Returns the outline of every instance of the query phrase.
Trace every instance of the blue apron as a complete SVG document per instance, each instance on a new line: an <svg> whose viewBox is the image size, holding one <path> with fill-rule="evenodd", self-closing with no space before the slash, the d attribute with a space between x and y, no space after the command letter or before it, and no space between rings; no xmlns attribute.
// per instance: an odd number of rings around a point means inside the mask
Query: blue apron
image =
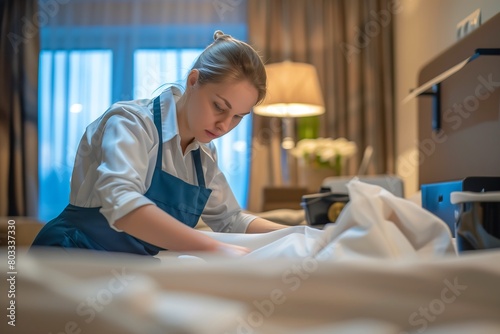
<svg viewBox="0 0 500 334"><path fill-rule="evenodd" d="M33 246L56 246L66 248L81 248L113 252L123 252L144 255L155 255L160 251L164 249L134 237L124 232L118 232L110 227L106 219L99 211L100 207L88 208L80 207L69 204L60 215L46 224L39 233L33 242ZM152 201L160 208L181 222L191 227L196 225L210 195L211 190L206 188L201 164L200 149L192 151L198 182L198 186L189 184L178 178L163 171L162 166L162 130L160 100L158 96L154 101L154 121L159 137L159 145L155 168L150 186L145 196Z"/></svg>

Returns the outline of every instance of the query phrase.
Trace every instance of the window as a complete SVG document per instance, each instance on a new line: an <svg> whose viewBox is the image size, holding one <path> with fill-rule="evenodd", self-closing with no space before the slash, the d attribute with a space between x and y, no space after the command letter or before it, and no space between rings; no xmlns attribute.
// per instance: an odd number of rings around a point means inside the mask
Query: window
<svg viewBox="0 0 500 334"><path fill-rule="evenodd" d="M39 188L40 194L39 217L46 221L56 216L68 204L69 194L69 184L78 143L85 130L86 126L108 108L111 101L111 70L112 54L110 50L87 50L83 51L45 50L40 53L39 116Z"/></svg>
<svg viewBox="0 0 500 334"><path fill-rule="evenodd" d="M245 6L235 7L231 14L232 22L222 23L211 3L196 0L182 1L171 0L153 1L134 1L130 0L96 1L75 0L59 6L57 15L53 16L50 23L41 27L40 79L39 92L40 103L39 112L39 177L40 189L39 218L45 222L57 216L69 202L70 180L77 147L87 125L101 115L113 102L139 98L150 98L159 92L158 88L166 83L184 83L187 72L198 55L210 41L214 31L220 29L242 40L246 39L245 15L238 14ZM247 199L249 147L252 120L247 116L231 133L214 141L218 151L220 166L227 178L240 205L245 208ZM208 18L186 20L194 24L185 24L183 18L175 13L203 15L208 14ZM200 6L208 6L212 11L202 10ZM172 19L173 23L158 22ZM119 11L119 17L112 16Z"/></svg>
<svg viewBox="0 0 500 334"><path fill-rule="evenodd" d="M181 49L161 50L149 49L151 50L139 49L134 52L134 99L150 98L152 93L165 83L183 84L188 71L195 60L204 49Z"/></svg>

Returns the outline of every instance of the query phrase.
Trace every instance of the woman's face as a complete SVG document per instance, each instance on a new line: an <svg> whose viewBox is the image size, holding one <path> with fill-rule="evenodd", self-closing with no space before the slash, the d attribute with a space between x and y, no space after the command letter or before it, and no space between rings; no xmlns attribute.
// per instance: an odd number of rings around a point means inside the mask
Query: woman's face
<svg viewBox="0 0 500 334"><path fill-rule="evenodd" d="M227 133L237 126L245 115L249 114L252 108L257 102L258 94L257 90L248 80L200 85L197 80L197 72L195 72L196 81L188 78L186 109L186 114L184 127L185 133L183 134L185 139L194 138L203 143L207 143Z"/></svg>

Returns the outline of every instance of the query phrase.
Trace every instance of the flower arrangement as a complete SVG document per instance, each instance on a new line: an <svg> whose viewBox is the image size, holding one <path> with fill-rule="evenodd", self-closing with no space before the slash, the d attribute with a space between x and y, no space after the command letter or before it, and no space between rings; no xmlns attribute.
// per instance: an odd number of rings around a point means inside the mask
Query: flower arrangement
<svg viewBox="0 0 500 334"><path fill-rule="evenodd" d="M316 139L303 139L298 142L295 148L291 149L291 154L301 160L307 165L317 168L326 168L333 169L336 175L342 175L342 169L344 164L347 159L355 155L357 151L357 144L344 138L331 139L333 138L318 138Z"/></svg>

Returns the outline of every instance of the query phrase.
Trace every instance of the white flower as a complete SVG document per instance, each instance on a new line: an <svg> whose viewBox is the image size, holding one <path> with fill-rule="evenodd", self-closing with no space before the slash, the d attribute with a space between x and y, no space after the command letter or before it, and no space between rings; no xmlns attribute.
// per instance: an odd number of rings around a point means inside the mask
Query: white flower
<svg viewBox="0 0 500 334"><path fill-rule="evenodd" d="M296 147L291 150L291 154L299 159L303 159L310 163L333 167L338 163L338 160L346 159L355 155L357 151L357 147L355 143L344 138L339 138L335 139L329 138L319 138L315 139L305 139L301 140L297 143ZM337 166L338 169L341 166Z"/></svg>

